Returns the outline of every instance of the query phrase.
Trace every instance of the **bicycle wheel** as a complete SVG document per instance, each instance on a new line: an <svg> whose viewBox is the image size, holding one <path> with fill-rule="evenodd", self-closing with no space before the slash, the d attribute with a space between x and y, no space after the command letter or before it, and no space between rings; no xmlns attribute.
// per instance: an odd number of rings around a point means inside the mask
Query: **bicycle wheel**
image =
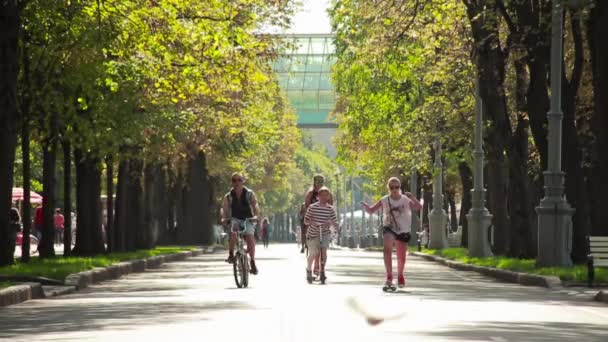
<svg viewBox="0 0 608 342"><path fill-rule="evenodd" d="M249 267L247 254L245 253L244 252L241 258L242 259L241 264L243 277L242 279L242 283L243 287L248 287Z"/></svg>
<svg viewBox="0 0 608 342"><path fill-rule="evenodd" d="M243 274L241 265L242 261L241 262L242 258L239 252L237 252L235 256L235 260L233 263L233 270L235 282L238 288L242 288L243 287L243 283L242 278L243 280Z"/></svg>

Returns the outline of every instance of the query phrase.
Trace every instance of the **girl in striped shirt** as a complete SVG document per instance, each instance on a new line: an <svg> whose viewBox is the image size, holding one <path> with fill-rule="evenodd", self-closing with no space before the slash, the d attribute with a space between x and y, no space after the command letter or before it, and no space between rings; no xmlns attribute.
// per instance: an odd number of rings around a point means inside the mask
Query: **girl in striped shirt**
<svg viewBox="0 0 608 342"><path fill-rule="evenodd" d="M319 253L321 257L320 278L321 282L325 283L326 278L325 271L325 266L327 258L327 251L331 237L331 226L337 227L337 215L334 207L328 203L331 194L328 188L322 186L318 192L318 197L319 201L310 205L307 210L304 218L304 222L308 227L306 235L307 243L309 250L309 254L307 260L306 274L308 283L312 283L313 279L311 268L312 264Z"/></svg>

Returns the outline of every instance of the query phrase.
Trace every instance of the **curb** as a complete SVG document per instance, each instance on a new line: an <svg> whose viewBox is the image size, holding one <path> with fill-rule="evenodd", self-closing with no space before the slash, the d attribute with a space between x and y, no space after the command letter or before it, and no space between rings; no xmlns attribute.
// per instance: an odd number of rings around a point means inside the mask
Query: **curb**
<svg viewBox="0 0 608 342"><path fill-rule="evenodd" d="M204 254L213 254L217 249L213 247L206 247L192 251L185 251L172 254L154 256L146 259L139 259L121 262L104 268L96 268L86 271L67 275L63 286L43 286L39 283L25 283L13 286L0 290L0 308L2 307L21 303L31 299L54 297L74 292L86 288L90 285L107 280L117 279L125 275L132 273L143 272L147 269L152 269L159 268L163 263L177 261L182 261L194 256L198 256Z"/></svg>
<svg viewBox="0 0 608 342"><path fill-rule="evenodd" d="M599 302L608 303L608 293L603 291L599 291L593 298L594 300Z"/></svg>
<svg viewBox="0 0 608 342"><path fill-rule="evenodd" d="M203 249L193 251L185 251L172 254L154 256L149 258L132 260L123 262L104 268L96 268L91 270L68 275L65 280L65 285L70 286L74 286L78 290L86 288L90 285L107 280L117 279L125 275L132 273L143 272L147 269L154 269L159 268L162 264L167 262L182 261L188 258L202 253Z"/></svg>
<svg viewBox="0 0 608 342"><path fill-rule="evenodd" d="M440 257L419 252L410 252L410 254L421 257L427 260L434 261L451 268L467 271L472 271L507 282L515 283L526 286L538 286L552 289L561 288L563 287L562 281L557 276L545 276L500 269L482 266L468 264ZM608 294L604 294L607 300L608 302Z"/></svg>
<svg viewBox="0 0 608 342"><path fill-rule="evenodd" d="M20 303L31 299L44 298L44 293L41 284L37 283L25 283L19 285L11 286L0 291L0 307L2 307Z"/></svg>
<svg viewBox="0 0 608 342"><path fill-rule="evenodd" d="M42 288L44 292L44 298L50 298L72 293L76 291L76 287L72 286L42 286Z"/></svg>

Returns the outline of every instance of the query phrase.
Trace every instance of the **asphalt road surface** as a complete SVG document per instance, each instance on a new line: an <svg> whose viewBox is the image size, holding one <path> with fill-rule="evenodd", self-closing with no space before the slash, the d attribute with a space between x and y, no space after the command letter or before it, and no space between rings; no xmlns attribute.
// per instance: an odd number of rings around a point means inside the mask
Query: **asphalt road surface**
<svg viewBox="0 0 608 342"><path fill-rule="evenodd" d="M409 256L406 271L407 287L395 293L383 293L381 289L384 275L381 254L376 252L329 250L327 285L306 284L304 259L294 244L284 245L271 244L267 250L258 245L259 275L250 277L250 288L238 289L234 283L231 266L224 262L225 253L198 256L184 261L165 264L159 269L133 274L118 280L106 282L76 293L55 298L31 301L0 309L0 341L19 341L281 341L487 341L608 341L608 305L594 302L572 290L554 290L503 283L471 272L456 271L432 262Z"/></svg>

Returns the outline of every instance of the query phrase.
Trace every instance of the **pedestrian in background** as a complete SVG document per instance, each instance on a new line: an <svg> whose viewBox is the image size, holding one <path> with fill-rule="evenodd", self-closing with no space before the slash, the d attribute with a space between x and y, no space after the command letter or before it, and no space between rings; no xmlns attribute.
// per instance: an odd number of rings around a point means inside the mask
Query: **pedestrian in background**
<svg viewBox="0 0 608 342"><path fill-rule="evenodd" d="M61 208L56 208L55 211L54 217L55 239L55 243L58 244L62 243L63 239L63 235L64 229L65 219L61 212Z"/></svg>

